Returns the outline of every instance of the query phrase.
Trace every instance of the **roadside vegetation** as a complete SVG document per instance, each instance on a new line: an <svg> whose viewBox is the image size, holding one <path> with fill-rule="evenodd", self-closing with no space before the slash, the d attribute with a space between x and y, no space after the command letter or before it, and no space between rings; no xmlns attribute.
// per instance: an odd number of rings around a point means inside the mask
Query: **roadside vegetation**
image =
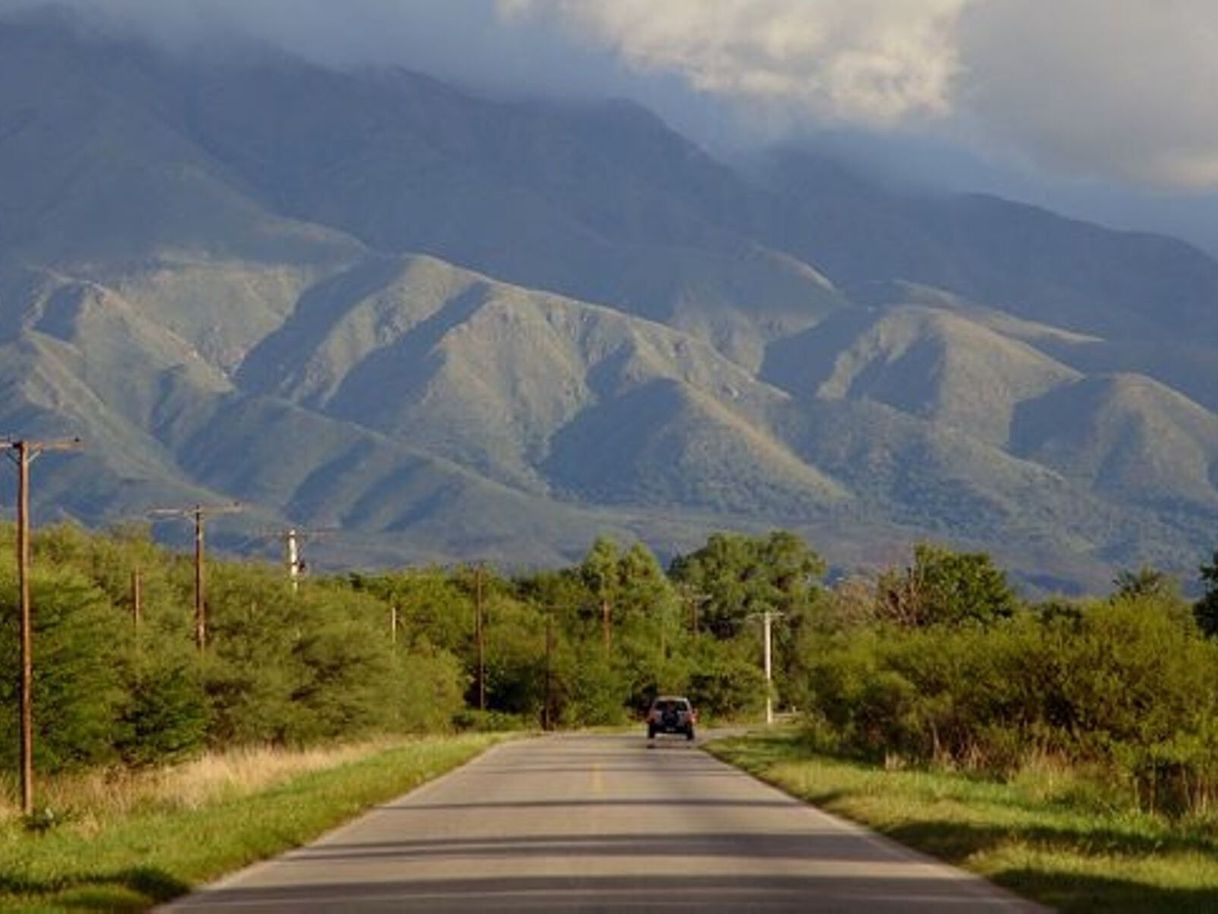
<svg viewBox="0 0 1218 914"><path fill-rule="evenodd" d="M254 837L208 859L145 865L148 833L167 845L244 808L230 801L228 775L206 775L247 758L268 775L236 777L268 801L332 777L336 803L269 833L297 841L358 810L367 797L417 782L411 778L347 790L337 785L398 752L434 752L419 770L441 771L484 743L450 739L463 732L613 726L631 722L657 692L687 694L706 720L755 719L767 695L761 665L761 616L775 617L773 694L778 707L799 712L799 740L749 748L782 756L750 764L762 770L801 759L823 778L868 777L977 792L952 801L962 808L992 808L982 796L1009 796L1016 810L1131 818L1147 858L1211 853L1218 803L1218 557L1201 569L1202 599L1188 602L1173 581L1149 568L1121 573L1108 596L1026 602L988 556L919 543L907 564L825 586L826 564L792 533L718 534L664 568L645 546L601 539L572 567L508 575L476 564L306 578L295 590L280 567L260 562L209 561L206 649L193 643L193 563L152 543L145 528L92 534L68 525L39 530L34 542L36 812L23 820L16 805L18 639L13 527L0 525L0 836L0 892L38 898L112 882L131 891L134 907L283 845ZM933 835L910 832L911 842L1017 885L1022 883L975 846L1012 826L966 818L963 828L933 820ZM1087 859L1106 855L1123 867L1119 881L1138 880L1118 829L1050 825L1027 841L1053 850L1078 842ZM1032 883L1070 870L1042 870L1032 851L1017 850ZM69 864L71 843L92 836L88 864ZM819 800L837 792L807 781ZM1081 863L1079 885L1099 884ZM131 576L138 571L138 619Z"/></svg>
<svg viewBox="0 0 1218 914"><path fill-rule="evenodd" d="M42 821L34 831L24 827L12 808L0 813L0 909L8 912L57 912L66 910L141 911L189 891L192 886L306 842L373 805L403 793L473 757L497 738L492 735L471 735L384 740L329 749L297 750L262 748L210 753L179 767L133 772L91 772L55 776L46 786L59 822Z"/></svg>
<svg viewBox="0 0 1218 914"><path fill-rule="evenodd" d="M799 539L780 532L764 538L716 537L703 552L685 556L671 578L641 543L625 550L608 540L597 541L581 563L566 569L507 577L482 566L429 567L378 574L319 576L292 588L281 568L268 563L217 561L207 564L207 648L197 651L193 638L193 568L190 558L161 549L139 528L92 535L70 525L44 529L35 536L32 585L35 625L35 766L43 774L93 768L136 769L190 759L204 751L268 745L298 748L384 735L611 725L629 722L660 688L687 690L709 716L747 716L764 697L751 612L763 599L808 613L823 564ZM0 770L14 770L18 754L18 618L12 527L0 527ZM140 606L137 620L132 575L140 576ZM748 588L732 581L748 576Z"/></svg>
<svg viewBox="0 0 1218 914"><path fill-rule="evenodd" d="M908 567L867 581L845 582L826 597L814 651L806 655L804 676L788 681L788 698L802 709L799 725L788 732L725 742L716 753L790 792L1064 911L1210 911L1218 908L1218 645L1215 641L1218 559L1201 569L1205 595L1194 604L1182 598L1175 583L1149 568L1120 574L1107 598L1022 604L986 556L957 554L924 544Z"/></svg>
<svg viewBox="0 0 1218 914"><path fill-rule="evenodd" d="M893 767L826 754L808 734L789 730L778 734L755 735L711 744L712 753L821 808L866 825L898 841L973 872L1066 914L1148 914L1198 914L1218 910L1218 829L1213 818L1203 815L1172 817L1138 808L1124 790L1106 785L1103 779L1050 758L1031 759L1018 771L1002 779L940 766Z"/></svg>

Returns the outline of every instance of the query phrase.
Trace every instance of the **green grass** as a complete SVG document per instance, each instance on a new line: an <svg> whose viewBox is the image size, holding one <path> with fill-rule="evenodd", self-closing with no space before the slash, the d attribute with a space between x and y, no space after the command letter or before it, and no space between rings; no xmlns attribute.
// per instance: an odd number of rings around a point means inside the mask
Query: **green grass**
<svg viewBox="0 0 1218 914"><path fill-rule="evenodd" d="M501 738L487 734L413 739L337 752L328 766L326 756L310 758L304 772L292 770L293 758L275 760L276 771L267 776L246 771L235 781L214 790L212 773L191 775L210 783L184 804L182 784L174 782L174 791L121 784L117 789L134 797L129 802L102 804L100 809L68 809L69 821L41 834L27 832L16 817L0 818L0 909L6 912L97 911L141 911L185 893L202 882L309 841L379 802L383 802L465 762ZM91 797L95 792L76 786L77 796ZM198 770L205 772L217 766L204 763Z"/></svg>
<svg viewBox="0 0 1218 914"><path fill-rule="evenodd" d="M958 773L918 770L895 770L814 754L796 733L783 732L723 740L708 747L713 754L816 806L866 825L902 843L983 876L1019 894L1064 912L1218 912L1218 828L1212 820L1175 821L1139 812L1114 793L1068 770L1047 765L1029 770L1005 783Z"/></svg>

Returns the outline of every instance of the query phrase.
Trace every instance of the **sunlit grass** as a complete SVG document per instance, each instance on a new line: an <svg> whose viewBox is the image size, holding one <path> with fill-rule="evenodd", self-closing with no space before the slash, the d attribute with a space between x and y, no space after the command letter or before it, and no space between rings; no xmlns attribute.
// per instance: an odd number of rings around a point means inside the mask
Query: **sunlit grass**
<svg viewBox="0 0 1218 914"><path fill-rule="evenodd" d="M78 829L99 828L113 819L140 811L193 809L221 799L244 796L293 776L358 760L401 743L390 739L338 746L294 750L269 746L242 747L220 752L211 752L183 764L135 771L120 768L96 770L41 779L37 783L37 808L50 810L58 817L69 819ZM0 827L10 826L20 815L16 785L12 776L0 779Z"/></svg>
<svg viewBox="0 0 1218 914"><path fill-rule="evenodd" d="M1037 760L1007 783L961 773L886 768L812 754L794 732L726 740L709 747L716 755L824 809L865 824L897 840L986 877L1017 892L1065 912L1218 911L1218 824L1205 818L1172 820L1138 811L1119 790L1105 788L1092 777L1048 760Z"/></svg>
<svg viewBox="0 0 1218 914"><path fill-rule="evenodd" d="M500 738L489 734L370 742L335 748L295 751L266 748L242 749L207 756L181 766L137 773L99 772L51 779L40 785L38 808L50 808L61 822L43 833L27 831L18 814L10 784L0 811L0 910L18 912L78 910L140 911L188 891L192 886L305 842L375 804L398 795L466 761Z"/></svg>

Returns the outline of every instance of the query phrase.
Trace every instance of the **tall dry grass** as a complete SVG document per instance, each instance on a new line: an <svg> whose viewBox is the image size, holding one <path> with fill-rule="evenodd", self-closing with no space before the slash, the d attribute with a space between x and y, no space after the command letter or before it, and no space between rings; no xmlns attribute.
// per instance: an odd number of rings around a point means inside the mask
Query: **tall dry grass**
<svg viewBox="0 0 1218 914"><path fill-rule="evenodd" d="M270 746L237 748L209 753L191 761L176 765L135 771L121 768L105 769L55 776L36 780L36 808L48 809L86 829L134 812L198 808L212 802L245 796L299 775L343 765L402 743L402 739L383 738L345 745L304 749L288 749ZM10 775L0 776L0 827L11 825L20 818L19 795L16 780Z"/></svg>

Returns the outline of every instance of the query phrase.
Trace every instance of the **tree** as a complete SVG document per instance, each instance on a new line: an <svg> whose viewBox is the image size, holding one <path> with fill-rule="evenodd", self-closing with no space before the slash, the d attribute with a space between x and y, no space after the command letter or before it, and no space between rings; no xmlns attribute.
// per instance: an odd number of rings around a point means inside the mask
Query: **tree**
<svg viewBox="0 0 1218 914"><path fill-rule="evenodd" d="M971 621L985 624L1012 616L1019 602L1007 580L1005 572L995 566L987 553L958 553L934 544L920 543L915 546L914 563L902 572L887 572L881 576L877 586L877 600L881 617L905 627L919 627L936 624L956 625Z"/></svg>
<svg viewBox="0 0 1218 914"><path fill-rule="evenodd" d="M601 621L603 646L606 653L610 651L612 639L613 607L619 587L620 564L621 560L619 547L615 541L607 537L599 536L580 565L580 575L591 592L596 595Z"/></svg>
<svg viewBox="0 0 1218 914"><path fill-rule="evenodd" d="M1115 576L1113 583L1116 588L1113 599L1120 599L1159 596L1169 597L1175 596L1178 590L1176 582L1165 573L1144 564L1138 571L1122 570Z"/></svg>
<svg viewBox="0 0 1218 914"><path fill-rule="evenodd" d="M693 553L675 558L669 571L673 579L709 597L701 616L705 627L720 639L732 638L740 633L750 615L768 610L786 613L801 612L817 594L817 581L825 572L824 561L797 536L785 531L775 531L763 537L718 533L710 536L705 546Z"/></svg>
<svg viewBox="0 0 1218 914"><path fill-rule="evenodd" d="M1214 551L1210 565L1203 564L1200 568L1200 573L1205 590L1203 596L1194 606L1194 616L1199 627L1208 636L1212 637L1218 635L1218 550Z"/></svg>
<svg viewBox="0 0 1218 914"><path fill-rule="evenodd" d="M40 772L111 761L122 689L118 671L120 652L114 633L114 615L103 594L77 568L53 567L34 567L31 587L34 610L34 742L35 766ZM0 769L14 764L17 758L17 692L19 666L16 581L7 566L0 569Z"/></svg>

